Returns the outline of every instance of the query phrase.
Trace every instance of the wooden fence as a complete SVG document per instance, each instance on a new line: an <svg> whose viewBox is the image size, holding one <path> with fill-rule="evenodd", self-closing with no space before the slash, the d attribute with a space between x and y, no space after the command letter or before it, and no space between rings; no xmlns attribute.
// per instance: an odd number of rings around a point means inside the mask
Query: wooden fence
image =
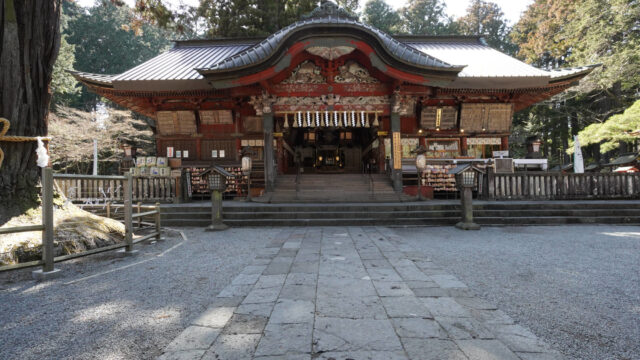
<svg viewBox="0 0 640 360"><path fill-rule="evenodd" d="M70 200L76 203L90 203L123 202L123 176L98 176L67 174L55 174L54 179L60 191ZM170 202L174 200L179 186L177 178L152 176L154 177L132 177L132 200L144 202Z"/></svg>
<svg viewBox="0 0 640 360"><path fill-rule="evenodd" d="M507 174L497 174L490 172L484 175L486 182L479 196L491 200L537 200L590 199L635 199L640 198L640 174L610 173L598 173L568 174L556 172L519 172Z"/></svg>
<svg viewBox="0 0 640 360"><path fill-rule="evenodd" d="M133 186L134 182L131 175L123 176L83 176L82 180L91 180L86 183L95 183L99 181L119 182L121 186L120 192L124 203L118 207L122 209L121 221L125 224L125 238L123 243L98 248L82 252L54 257L54 237L55 227L53 219L53 186L54 178L68 179L70 176L58 174L54 175L51 168L45 167L42 171L42 225L34 225L0 229L0 235L31 231L42 231L42 259L13 265L0 266L0 272L42 265L42 270L38 278L34 272L34 277L41 279L46 279L48 274L55 274L54 263L110 250L125 248L125 253L134 253L133 245L140 242L153 238L161 240L161 217L160 204L156 202L155 206L147 206L137 205L137 213L134 213L133 198ZM151 225L154 231L146 235L134 239L134 219L137 219L139 229L144 224ZM146 217L153 217L153 223L145 223L141 220ZM109 202L108 213L113 206ZM142 209L148 210L142 213ZM117 219L118 215L112 217Z"/></svg>

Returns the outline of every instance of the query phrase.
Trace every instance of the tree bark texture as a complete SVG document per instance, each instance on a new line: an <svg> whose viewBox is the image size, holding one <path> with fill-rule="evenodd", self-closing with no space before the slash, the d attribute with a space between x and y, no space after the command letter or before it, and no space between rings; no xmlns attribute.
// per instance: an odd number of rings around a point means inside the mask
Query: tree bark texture
<svg viewBox="0 0 640 360"><path fill-rule="evenodd" d="M61 7L61 0L0 0L0 106L0 116L8 119L11 123L10 129L7 135L28 136L46 136L48 131L48 113L51 96L49 89L54 64L60 45L60 30L59 26ZM6 155L0 171L0 206L9 204L24 205L37 199L36 187L40 173L36 164L36 154L37 142L0 142L0 146Z"/></svg>

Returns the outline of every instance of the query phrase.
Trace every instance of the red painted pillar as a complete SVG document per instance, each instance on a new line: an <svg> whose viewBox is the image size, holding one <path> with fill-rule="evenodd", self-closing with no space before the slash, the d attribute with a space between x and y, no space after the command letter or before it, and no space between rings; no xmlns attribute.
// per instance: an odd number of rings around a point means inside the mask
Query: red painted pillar
<svg viewBox="0 0 640 360"><path fill-rule="evenodd" d="M468 156L468 152L467 137L461 137L460 140L460 144L461 156Z"/></svg>
<svg viewBox="0 0 640 360"><path fill-rule="evenodd" d="M502 151L509 150L509 137L507 136L503 136L501 139L501 149Z"/></svg>

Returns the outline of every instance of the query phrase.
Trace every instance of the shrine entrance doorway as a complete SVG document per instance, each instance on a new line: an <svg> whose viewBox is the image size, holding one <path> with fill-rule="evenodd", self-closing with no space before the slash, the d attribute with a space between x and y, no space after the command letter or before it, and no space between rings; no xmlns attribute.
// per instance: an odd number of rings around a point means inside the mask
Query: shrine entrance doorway
<svg viewBox="0 0 640 360"><path fill-rule="evenodd" d="M318 111L300 112L294 115L292 120L288 115L283 118L282 135L286 156L279 161L286 161L285 169L289 169L288 173L295 173L299 166L303 173L330 174L350 173L377 172L378 144L378 129L380 121L376 112L357 111Z"/></svg>
<svg viewBox="0 0 640 360"><path fill-rule="evenodd" d="M338 128L327 127L323 128L305 128L293 129L283 138L294 154L286 160L290 162L287 167L294 170L299 164L304 173L360 173L369 169L374 158L375 158L371 150L372 145L377 138L377 132L371 128Z"/></svg>

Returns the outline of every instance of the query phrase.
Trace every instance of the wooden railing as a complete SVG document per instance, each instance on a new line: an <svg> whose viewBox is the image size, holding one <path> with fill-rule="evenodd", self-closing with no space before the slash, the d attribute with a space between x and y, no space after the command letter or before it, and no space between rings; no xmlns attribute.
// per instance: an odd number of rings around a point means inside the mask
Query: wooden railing
<svg viewBox="0 0 640 360"><path fill-rule="evenodd" d="M507 174L495 174L490 172L485 175L486 185L482 192L482 197L492 200L530 200L595 199L635 199L640 198L640 174L598 173L570 174L555 172L519 172Z"/></svg>
<svg viewBox="0 0 640 360"><path fill-rule="evenodd" d="M55 227L53 219L53 178L59 178L68 179L70 176L58 174L54 175L51 168L42 168L42 224L0 229L0 235L5 234L33 231L42 231L42 259L28 262L11 265L0 266L0 272L17 269L42 265L42 275L50 274L55 272L54 263L110 250L125 248L125 253L134 253L133 245L140 242L153 238L160 241L162 232L161 225L161 212L159 202L152 206L143 206L138 202L137 207L137 213L134 213L133 204L133 190L132 186L135 182L130 175L122 176L82 176L83 180L99 181L120 182L121 186L120 192L123 200L123 205L114 205L122 209L121 216L111 216L112 205L110 201L106 211L108 216L122 221L125 226L125 235L124 242L81 252L54 257L54 239ZM137 219L139 229L145 224L153 228L153 232L134 239L134 219ZM153 217L152 223L142 221L145 217ZM142 209L147 210L142 213Z"/></svg>
<svg viewBox="0 0 640 360"><path fill-rule="evenodd" d="M123 202L123 176L98 176L67 174L55 174L54 179L60 191L71 201L78 203L88 203ZM178 186L176 178L151 176L153 177L132 177L132 191L133 201L152 202L168 202L173 201L176 196L176 186Z"/></svg>

